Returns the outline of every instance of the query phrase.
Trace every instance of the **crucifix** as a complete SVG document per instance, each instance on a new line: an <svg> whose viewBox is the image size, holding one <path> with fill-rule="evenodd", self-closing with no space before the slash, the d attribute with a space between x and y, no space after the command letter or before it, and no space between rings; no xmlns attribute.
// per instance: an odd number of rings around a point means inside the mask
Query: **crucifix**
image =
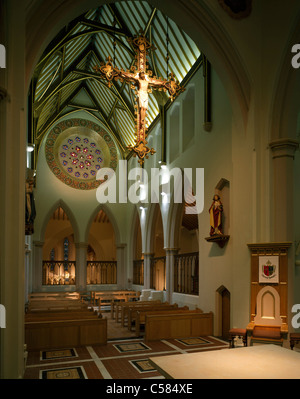
<svg viewBox="0 0 300 399"><path fill-rule="evenodd" d="M156 77L152 77L152 71L147 69L147 56L150 49L153 50L155 49L141 32L139 35L132 38L127 38L135 49L136 55L136 65L131 67L132 72L119 69L114 66L110 56L107 58L107 62L94 67L95 72L99 73L101 78L107 81L109 87L111 87L113 80L120 80L130 84L132 89L136 90L137 99L136 110L136 142L134 146L131 145L126 147L132 151L134 156L138 156L140 165L143 165L145 157L147 160L149 152L152 156L156 151L152 148L147 147L148 142L146 141L147 133L146 121L147 117L148 101L148 95L152 92L152 88L159 90L168 91L172 102L180 92L184 91L184 89L175 78L173 73L170 74L168 80Z"/></svg>

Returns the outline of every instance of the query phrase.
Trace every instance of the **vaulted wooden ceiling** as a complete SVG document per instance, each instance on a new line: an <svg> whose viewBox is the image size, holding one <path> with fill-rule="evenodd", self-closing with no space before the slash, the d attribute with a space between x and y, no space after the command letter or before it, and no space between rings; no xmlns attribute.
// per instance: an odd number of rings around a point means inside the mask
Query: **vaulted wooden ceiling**
<svg viewBox="0 0 300 399"><path fill-rule="evenodd" d="M177 79L182 85L195 68L201 64L201 53L192 40L175 23L145 1L123 1L104 5L81 15L62 29L48 46L37 65L33 76L29 98L29 110L31 114L28 141L36 144L36 152L46 133L61 117L72 114L78 110L82 110L94 116L112 136L121 151L125 151L127 145L134 144L135 135L134 94L129 85L125 83L115 82L110 89L95 73L93 67L105 61L110 55L118 68L129 69L135 60L135 54L128 40L142 31L156 48L149 55L149 67L156 76L167 78L167 73L173 72ZM157 97L154 93L149 96L148 127L159 117L159 102L168 102L168 97ZM168 65L166 60L169 55Z"/></svg>

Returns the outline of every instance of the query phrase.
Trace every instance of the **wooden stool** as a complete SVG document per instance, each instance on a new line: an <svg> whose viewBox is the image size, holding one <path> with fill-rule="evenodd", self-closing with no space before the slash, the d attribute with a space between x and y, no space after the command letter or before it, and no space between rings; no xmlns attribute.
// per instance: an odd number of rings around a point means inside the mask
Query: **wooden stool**
<svg viewBox="0 0 300 399"><path fill-rule="evenodd" d="M290 347L292 351L294 346L294 345L298 343L299 341L300 343L300 333L290 333Z"/></svg>
<svg viewBox="0 0 300 399"><path fill-rule="evenodd" d="M234 328L229 330L229 346L230 348L234 348L234 339L235 337L242 338L244 346L247 346L247 334L246 329L242 329Z"/></svg>

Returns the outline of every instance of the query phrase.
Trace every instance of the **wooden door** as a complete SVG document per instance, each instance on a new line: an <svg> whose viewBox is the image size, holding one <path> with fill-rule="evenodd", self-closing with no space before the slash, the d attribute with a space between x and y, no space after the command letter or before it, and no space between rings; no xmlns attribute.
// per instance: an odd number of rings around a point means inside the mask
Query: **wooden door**
<svg viewBox="0 0 300 399"><path fill-rule="evenodd" d="M230 292L226 289L225 288L222 292L222 338L224 339L228 339L228 334L230 327Z"/></svg>

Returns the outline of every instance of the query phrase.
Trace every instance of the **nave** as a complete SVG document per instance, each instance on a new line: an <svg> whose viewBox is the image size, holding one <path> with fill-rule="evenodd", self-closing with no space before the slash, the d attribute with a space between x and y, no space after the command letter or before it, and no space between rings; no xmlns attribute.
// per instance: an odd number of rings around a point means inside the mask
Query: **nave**
<svg viewBox="0 0 300 399"><path fill-rule="evenodd" d="M228 342L216 337L210 336L179 339L169 339L149 342L145 343L142 331L140 338L135 336L135 331L129 331L126 325L122 325L111 318L110 312L104 311L101 315L107 319L107 343L103 345L92 345L73 348L28 351L24 379L54 379L58 380L75 379L162 379L166 378L149 363L149 357L191 353L216 350L225 350L229 348ZM242 346L241 342L236 344Z"/></svg>

